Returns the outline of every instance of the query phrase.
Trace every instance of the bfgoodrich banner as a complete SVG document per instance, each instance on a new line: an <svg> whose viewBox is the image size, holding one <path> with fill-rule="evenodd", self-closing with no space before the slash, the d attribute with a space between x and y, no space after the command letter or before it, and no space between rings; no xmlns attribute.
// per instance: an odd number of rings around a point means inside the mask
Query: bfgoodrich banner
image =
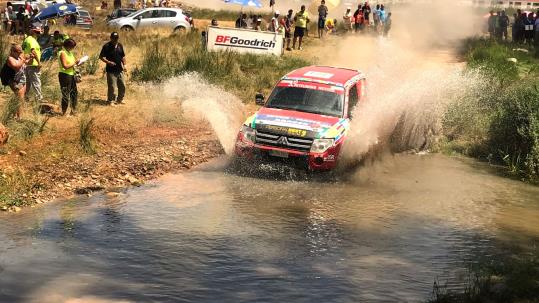
<svg viewBox="0 0 539 303"><path fill-rule="evenodd" d="M284 44L282 35L270 32L261 32L249 30L230 28L209 27L207 33L207 47L208 51L230 50L240 53L272 54L280 56L283 52L283 48Z"/></svg>

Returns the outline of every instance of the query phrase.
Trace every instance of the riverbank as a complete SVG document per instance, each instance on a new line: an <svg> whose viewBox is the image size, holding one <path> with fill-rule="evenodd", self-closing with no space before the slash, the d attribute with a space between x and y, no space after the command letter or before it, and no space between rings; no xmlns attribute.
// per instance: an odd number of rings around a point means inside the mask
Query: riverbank
<svg viewBox="0 0 539 303"><path fill-rule="evenodd" d="M482 38L472 38L465 41L461 49L461 56L467 63L467 73L472 73L481 78L482 85L479 91L450 105L444 116L443 123L443 138L440 148L444 152L462 154L507 167L510 174L521 179L537 183L539 179L539 113L539 92L537 88L539 76L539 60L534 55L535 50L531 47L509 43L502 43Z"/></svg>
<svg viewBox="0 0 539 303"><path fill-rule="evenodd" d="M10 137L8 142L0 148L0 210L17 211L24 207L75 194L90 195L96 191L125 186L137 185L166 173L191 167L223 153L223 149L210 123L202 123L184 112L181 100L163 97L163 83L186 73L195 73L210 86L218 87L237 96L245 103L252 103L256 92L268 93L276 81L285 73L295 68L309 64L307 60L291 55L280 58L226 53L207 53L202 48L199 31L172 35L167 32L153 31L122 34L121 41L127 51L128 73L126 105L111 107L106 104L106 80L102 71L103 65L97 58L100 48L108 39L107 29L98 26L90 32L75 29L59 28L78 41L76 55L89 54L91 62L82 69L83 81L79 86L79 112L77 116L63 117L58 115L60 94L56 78L57 62L46 62L42 69L42 83L45 100L54 113L43 115L35 103L23 105L23 121L14 121L13 116L14 101L8 88L0 93L0 122L6 126ZM1 37L4 55L10 42L21 43L15 38Z"/></svg>

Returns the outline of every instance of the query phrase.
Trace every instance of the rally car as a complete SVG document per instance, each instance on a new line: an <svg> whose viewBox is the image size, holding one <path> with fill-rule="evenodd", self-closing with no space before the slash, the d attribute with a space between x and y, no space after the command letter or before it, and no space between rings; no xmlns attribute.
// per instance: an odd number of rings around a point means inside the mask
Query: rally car
<svg viewBox="0 0 539 303"><path fill-rule="evenodd" d="M256 103L263 106L244 122L237 136L235 147L235 153L239 158L256 159L285 159L293 161L312 171L319 171L330 170L336 167L340 153L348 132L353 109L360 103L365 102L366 82L364 74L357 70L341 68L318 66L309 66L290 72L277 83L267 101L262 94L257 94Z"/></svg>

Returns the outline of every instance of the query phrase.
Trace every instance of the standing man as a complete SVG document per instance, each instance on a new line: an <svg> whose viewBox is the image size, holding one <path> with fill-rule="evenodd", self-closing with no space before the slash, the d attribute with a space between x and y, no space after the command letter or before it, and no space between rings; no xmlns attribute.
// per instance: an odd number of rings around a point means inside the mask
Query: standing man
<svg viewBox="0 0 539 303"><path fill-rule="evenodd" d="M42 33L41 27L31 27L29 34L24 40L22 44L23 51L26 56L32 56L34 59L26 66L25 71L26 78L27 84L27 91L26 98L28 101L28 93L34 90L37 102L42 102L43 97L42 96L40 75L41 61L41 49L40 45L37 40L38 36Z"/></svg>
<svg viewBox="0 0 539 303"><path fill-rule="evenodd" d="M328 8L325 4L325 0L321 0L321 4L318 8L319 19L318 20L318 35L320 39L322 38L325 27L326 20L328 13Z"/></svg>
<svg viewBox="0 0 539 303"><path fill-rule="evenodd" d="M268 31L273 32L279 32L280 25L279 20L280 13L278 10L274 12L274 16L272 18L269 26Z"/></svg>
<svg viewBox="0 0 539 303"><path fill-rule="evenodd" d="M287 51L291 51L290 45L292 36L293 13L293 12L292 8L291 10L290 8L287 15L282 19L285 32L286 48Z"/></svg>
<svg viewBox="0 0 539 303"><path fill-rule="evenodd" d="M509 18L506 14L505 10L503 10L502 12L501 10L501 15L498 20L500 29L499 32L499 39L507 41L508 39L508 27L510 22Z"/></svg>
<svg viewBox="0 0 539 303"><path fill-rule="evenodd" d="M295 49L297 39L299 38L299 45L298 49L302 51L302 41L304 36L307 29L307 25L310 21L306 9L305 5L302 5L300 11L296 14L294 18L295 24L295 28L293 42L293 49Z"/></svg>
<svg viewBox="0 0 539 303"><path fill-rule="evenodd" d="M535 36L534 39L535 37L534 43L535 41L535 47L536 51L535 56L537 58L539 58L539 12L537 12L537 14L538 18L536 18L534 26L535 26L535 33L534 31Z"/></svg>
<svg viewBox="0 0 539 303"><path fill-rule="evenodd" d="M364 7L363 5L364 21L365 26L370 26L370 19L371 9L369 4L367 3L369 2L365 2Z"/></svg>
<svg viewBox="0 0 539 303"><path fill-rule="evenodd" d="M384 30L384 36L387 37L392 25L391 13L392 12L388 13L385 21Z"/></svg>
<svg viewBox="0 0 539 303"><path fill-rule="evenodd" d="M103 46L100 55L101 60L106 63L106 68L108 91L108 103L113 106L116 104L125 104L123 100L125 95L125 87L124 74L126 70L126 66L125 53L122 45L119 41L119 34L116 32L112 32L110 36L110 41ZM117 86L118 94L116 97L115 90Z"/></svg>
<svg viewBox="0 0 539 303"><path fill-rule="evenodd" d="M351 9L349 8L347 8L346 11L343 16L343 24L346 31L347 32L349 32L352 28L352 16Z"/></svg>
<svg viewBox="0 0 539 303"><path fill-rule="evenodd" d="M375 8L372 11L373 16L374 28L375 33L378 33L378 30L380 21L379 12L380 6L378 3Z"/></svg>
<svg viewBox="0 0 539 303"><path fill-rule="evenodd" d="M492 9L490 12L490 15L488 19L488 30L490 38L493 39L495 38L496 16L495 18L494 12Z"/></svg>

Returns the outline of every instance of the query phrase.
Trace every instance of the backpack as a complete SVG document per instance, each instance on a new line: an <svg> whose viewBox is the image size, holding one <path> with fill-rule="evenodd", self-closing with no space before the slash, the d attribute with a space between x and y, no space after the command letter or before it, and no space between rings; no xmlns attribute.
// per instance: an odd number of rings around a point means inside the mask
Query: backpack
<svg viewBox="0 0 539 303"><path fill-rule="evenodd" d="M2 67L0 74L1 83L3 86L7 86L8 85L13 81L15 77L16 71L11 68L7 63L7 59L6 61Z"/></svg>

